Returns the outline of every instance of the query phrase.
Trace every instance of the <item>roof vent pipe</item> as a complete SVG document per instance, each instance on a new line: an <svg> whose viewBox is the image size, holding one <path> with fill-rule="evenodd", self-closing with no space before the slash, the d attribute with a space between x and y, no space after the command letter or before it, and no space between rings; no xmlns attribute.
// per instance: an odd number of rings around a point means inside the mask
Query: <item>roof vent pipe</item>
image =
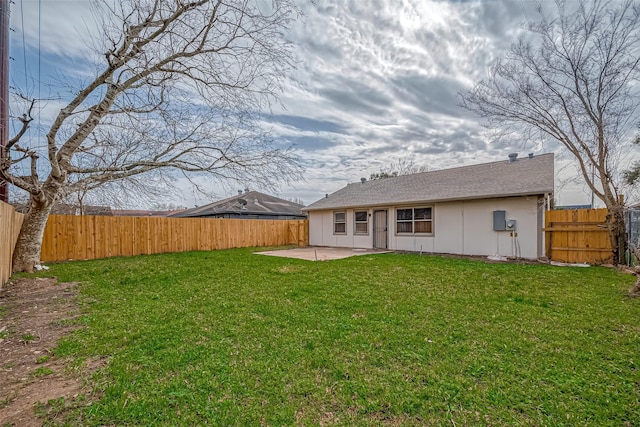
<svg viewBox="0 0 640 427"><path fill-rule="evenodd" d="M509 162L511 163L515 162L518 156L518 154L516 153L510 153L509 155L508 153Z"/></svg>
<svg viewBox="0 0 640 427"><path fill-rule="evenodd" d="M325 198L328 198L329 195L327 194L325 194Z"/></svg>
<svg viewBox="0 0 640 427"><path fill-rule="evenodd" d="M534 153L529 153L528 156L529 159L532 159L534 157Z"/></svg>
<svg viewBox="0 0 640 427"><path fill-rule="evenodd" d="M243 194L243 190L238 190L238 195L242 195Z"/></svg>
<svg viewBox="0 0 640 427"><path fill-rule="evenodd" d="M361 183L364 184L366 182L366 178L365 177L361 177L363 178L360 178Z"/></svg>

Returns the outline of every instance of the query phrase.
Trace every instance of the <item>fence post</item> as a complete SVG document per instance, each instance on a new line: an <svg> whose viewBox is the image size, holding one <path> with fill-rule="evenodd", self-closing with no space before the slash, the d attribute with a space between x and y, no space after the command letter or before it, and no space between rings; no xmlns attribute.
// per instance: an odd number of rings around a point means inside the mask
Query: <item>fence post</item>
<svg viewBox="0 0 640 427"><path fill-rule="evenodd" d="M0 289L8 280L12 273L12 258L15 246L24 217L24 215L15 211L12 206L0 201Z"/></svg>
<svg viewBox="0 0 640 427"><path fill-rule="evenodd" d="M552 258L552 240L553 232L548 229L552 229L553 225L553 222L549 222L547 228L546 232L547 234L547 240L546 238L547 248L546 255L549 260L553 259Z"/></svg>

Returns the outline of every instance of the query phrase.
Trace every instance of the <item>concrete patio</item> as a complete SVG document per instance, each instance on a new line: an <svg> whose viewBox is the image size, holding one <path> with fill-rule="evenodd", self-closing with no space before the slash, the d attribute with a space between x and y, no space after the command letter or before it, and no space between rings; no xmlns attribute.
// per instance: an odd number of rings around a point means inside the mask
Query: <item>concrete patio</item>
<svg viewBox="0 0 640 427"><path fill-rule="evenodd" d="M321 261L325 261L346 258L353 256L387 253L391 251L377 249L355 248L321 247L307 247L303 248L299 248L260 252L254 252L257 254L282 257L302 259L312 261L318 260Z"/></svg>

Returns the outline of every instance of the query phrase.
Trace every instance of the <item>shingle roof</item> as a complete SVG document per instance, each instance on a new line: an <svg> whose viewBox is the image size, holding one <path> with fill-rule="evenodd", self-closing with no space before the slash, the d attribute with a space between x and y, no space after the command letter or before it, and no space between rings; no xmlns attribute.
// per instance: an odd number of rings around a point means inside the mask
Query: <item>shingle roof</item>
<svg viewBox="0 0 640 427"><path fill-rule="evenodd" d="M84 205L82 208L84 215L97 216L109 216L114 215L110 206L88 205ZM75 215L79 214L81 210L79 205L73 204L61 204L63 203L54 205L51 213L55 214L70 215Z"/></svg>
<svg viewBox="0 0 640 427"><path fill-rule="evenodd" d="M185 210L169 216L174 217L202 217L226 214L286 216L306 216L301 210L303 205L292 202L272 196L255 191L250 191L202 206Z"/></svg>
<svg viewBox="0 0 640 427"><path fill-rule="evenodd" d="M553 152L528 158L521 158L513 162L507 160L408 175L350 184L302 209L305 211L353 207L384 206L418 202L433 202L513 196L552 193L554 189L554 159Z"/></svg>
<svg viewBox="0 0 640 427"><path fill-rule="evenodd" d="M168 217L180 212L185 211L184 207L183 209L171 210L166 211L144 210L120 210L120 209L112 211L114 216L140 216L163 217Z"/></svg>

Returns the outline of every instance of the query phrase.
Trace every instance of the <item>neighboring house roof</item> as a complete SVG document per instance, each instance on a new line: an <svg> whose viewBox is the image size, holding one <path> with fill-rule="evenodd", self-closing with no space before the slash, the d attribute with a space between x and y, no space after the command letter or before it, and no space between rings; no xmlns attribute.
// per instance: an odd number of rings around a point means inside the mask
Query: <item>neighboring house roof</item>
<svg viewBox="0 0 640 427"><path fill-rule="evenodd" d="M110 206L84 205L81 210L80 205L72 204L56 204L52 209L51 214L68 215L79 215L82 209L83 215L94 216L109 216L114 215Z"/></svg>
<svg viewBox="0 0 640 427"><path fill-rule="evenodd" d="M349 184L345 187L307 206L302 210L307 211L352 207L383 206L420 202L437 202L525 195L535 195L552 193L554 189L554 157L552 153L514 160L507 160L400 176Z"/></svg>
<svg viewBox="0 0 640 427"><path fill-rule="evenodd" d="M176 210L163 211L145 210L113 210L113 216L143 216L162 217L166 217L178 212L184 211L186 209L180 209Z"/></svg>
<svg viewBox="0 0 640 427"><path fill-rule="evenodd" d="M590 204L584 204L582 205L557 205L552 208L555 210L576 210L587 209L591 209L594 207Z"/></svg>
<svg viewBox="0 0 640 427"><path fill-rule="evenodd" d="M173 217L203 217L224 215L228 214L268 216L291 216L306 217L305 213L301 211L303 205L258 192L256 191L250 191L202 206L190 209L171 215Z"/></svg>

